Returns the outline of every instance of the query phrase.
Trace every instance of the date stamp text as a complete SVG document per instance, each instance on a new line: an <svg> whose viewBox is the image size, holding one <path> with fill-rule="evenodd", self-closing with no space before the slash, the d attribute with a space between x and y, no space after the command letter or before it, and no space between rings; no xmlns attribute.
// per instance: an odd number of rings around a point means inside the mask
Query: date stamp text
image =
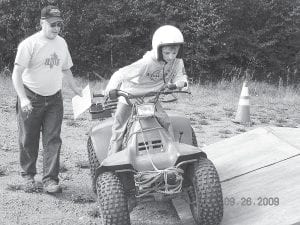
<svg viewBox="0 0 300 225"><path fill-rule="evenodd" d="M226 197L223 199L225 207L226 206L240 206L244 207L251 206L260 206L258 207L267 206L279 206L280 202L279 197L239 197L240 198L232 197Z"/></svg>

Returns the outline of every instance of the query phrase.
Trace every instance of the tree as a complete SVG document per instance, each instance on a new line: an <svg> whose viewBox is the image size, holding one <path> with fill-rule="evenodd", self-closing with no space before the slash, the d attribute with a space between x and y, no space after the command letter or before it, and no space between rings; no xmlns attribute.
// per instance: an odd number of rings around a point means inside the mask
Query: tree
<svg viewBox="0 0 300 225"><path fill-rule="evenodd" d="M199 80L217 80L225 78L230 79L238 74L230 73L234 68L251 69L253 72L254 79L262 80L267 78L267 74L272 74L271 80L278 80L279 77L286 73L286 68L293 62L295 55L299 50L299 46L291 45L287 40L299 30L299 25L296 25L295 18L299 18L299 1L293 0L291 1L279 0L268 1L264 0L229 0L223 1L206 0L202 1L194 1L191 16L188 23L188 32L192 38L190 48L194 56L190 60L194 71L202 71L199 75Z"/></svg>
<svg viewBox="0 0 300 225"><path fill-rule="evenodd" d="M31 0L0 0L0 68L7 66L12 67L18 43L38 29L41 8L47 4L58 5L63 13L65 25L61 35L66 38L74 63L75 74L86 76L94 71L107 78L118 68L134 61L141 57L147 51L151 49L151 41L153 32L161 25L170 24L177 26L184 34L186 44L184 58L187 72L190 76L203 82L209 82L241 76L246 69L252 71L253 79L275 81L281 78L288 83L288 77L295 73L297 66L295 57L300 48L297 34L299 34L300 0L175 0L110 0L43 0L39 1Z"/></svg>

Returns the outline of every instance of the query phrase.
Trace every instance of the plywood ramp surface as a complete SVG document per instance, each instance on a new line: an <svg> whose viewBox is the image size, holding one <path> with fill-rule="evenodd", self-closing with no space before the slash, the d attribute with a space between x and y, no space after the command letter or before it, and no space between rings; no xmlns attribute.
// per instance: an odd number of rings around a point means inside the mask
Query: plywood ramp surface
<svg viewBox="0 0 300 225"><path fill-rule="evenodd" d="M221 225L286 225L297 224L300 220L300 128L258 128L253 130L226 140L207 146L204 150L215 165L219 173L222 185L224 200L224 217Z"/></svg>

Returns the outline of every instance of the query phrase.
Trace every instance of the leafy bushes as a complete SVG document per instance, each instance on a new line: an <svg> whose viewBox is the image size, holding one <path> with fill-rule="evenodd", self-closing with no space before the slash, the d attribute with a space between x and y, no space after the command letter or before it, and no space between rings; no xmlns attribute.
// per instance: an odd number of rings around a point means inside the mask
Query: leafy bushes
<svg viewBox="0 0 300 225"><path fill-rule="evenodd" d="M51 4L56 4L62 9L65 25L62 35L66 38L75 64L74 69L79 76L87 76L88 72L96 71L108 78L115 69L130 63L141 57L146 51L151 49L151 36L158 27L164 24L173 24L180 28L184 34L186 42L185 51L185 61L188 74L192 77L202 82L215 81L222 79L234 79L238 76L244 76L246 69L252 79L276 82L281 79L285 83L293 83L300 79L299 70L299 56L295 58L300 49L300 30L299 26L300 6L300 0L200 0L146 0L142 1L136 0L103 0L99 1L91 0L48 0ZM31 0L0 0L0 68L7 66L12 67L17 46L20 40L33 33L39 26L40 9L47 4L46 0L39 1Z"/></svg>

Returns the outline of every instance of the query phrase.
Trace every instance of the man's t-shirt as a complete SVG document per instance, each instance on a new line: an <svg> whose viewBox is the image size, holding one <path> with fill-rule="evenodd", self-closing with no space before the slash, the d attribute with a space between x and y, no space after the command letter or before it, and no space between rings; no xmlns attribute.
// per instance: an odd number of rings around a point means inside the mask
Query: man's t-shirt
<svg viewBox="0 0 300 225"><path fill-rule="evenodd" d="M62 79L63 77L62 70L66 70L71 68L73 64L67 45L65 41L62 37L58 36L52 40L45 37L41 31L27 38L19 44L15 60L15 64L18 64L26 68L22 75L23 82L29 89L38 94L43 96L47 96L52 95L59 91L62 87Z"/></svg>

